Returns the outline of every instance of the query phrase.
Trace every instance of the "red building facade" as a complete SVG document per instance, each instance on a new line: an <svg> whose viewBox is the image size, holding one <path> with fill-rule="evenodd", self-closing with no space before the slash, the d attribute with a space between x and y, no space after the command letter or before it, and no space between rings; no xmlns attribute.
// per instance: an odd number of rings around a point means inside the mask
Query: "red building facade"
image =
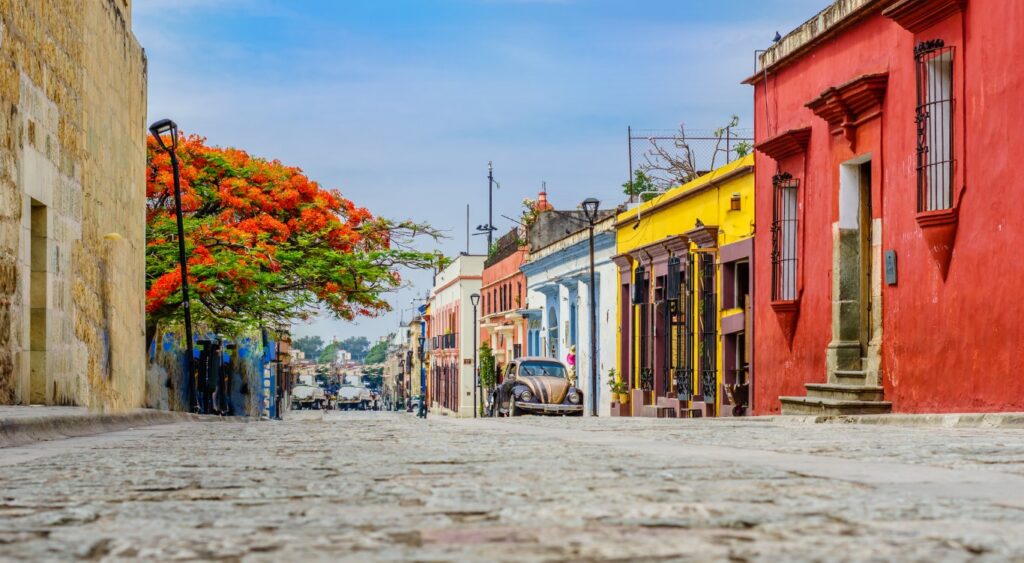
<svg viewBox="0 0 1024 563"><path fill-rule="evenodd" d="M480 307L480 343L488 343L495 357L495 364L499 374L504 366L510 361L525 354L526 348L526 320L522 314L526 301L526 278L520 269L526 258L528 251L523 234L516 228L497 240L494 253L486 260L483 272Z"/></svg>
<svg viewBox="0 0 1024 563"><path fill-rule="evenodd" d="M766 51L754 76L756 153L755 332L754 365L759 377L754 403L757 413L1002 411L1024 409L1024 380L1017 373L1024 307L1019 296L1024 263L1014 258L1024 239L1022 180L1012 172L1013 155L1023 141L1024 75L1015 59L1024 49L1024 2L1013 0L839 0Z"/></svg>

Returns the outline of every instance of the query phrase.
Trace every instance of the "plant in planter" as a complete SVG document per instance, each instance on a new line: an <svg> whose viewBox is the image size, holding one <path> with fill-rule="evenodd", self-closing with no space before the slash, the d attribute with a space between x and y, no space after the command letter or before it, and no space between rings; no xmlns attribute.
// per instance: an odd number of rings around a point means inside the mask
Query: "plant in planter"
<svg viewBox="0 0 1024 563"><path fill-rule="evenodd" d="M625 381L619 380L615 369L611 369L608 373L607 383L612 394L612 400L621 403L626 403L629 401L628 390L628 386Z"/></svg>

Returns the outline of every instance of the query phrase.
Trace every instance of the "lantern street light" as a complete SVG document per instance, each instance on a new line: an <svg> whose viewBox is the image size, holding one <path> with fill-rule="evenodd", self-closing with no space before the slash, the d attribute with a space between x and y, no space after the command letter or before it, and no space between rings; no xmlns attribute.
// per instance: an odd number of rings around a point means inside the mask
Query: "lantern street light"
<svg viewBox="0 0 1024 563"><path fill-rule="evenodd" d="M176 154L178 139L178 128L175 122L169 119L162 119L152 124L149 128L150 133L154 136L162 149L169 153L172 165L179 251L179 261L181 273L181 285L186 344L187 348L185 364L186 381L192 395L191 401L195 410L199 411L197 382L194 376L193 367L194 350L193 346L190 305L187 262L181 198L179 165ZM170 135L170 147L165 143L164 135Z"/></svg>
<svg viewBox="0 0 1024 563"><path fill-rule="evenodd" d="M587 198L580 204L589 224L589 265L590 271L589 294L590 324L590 344L591 383L590 388L591 412L592 416L598 416L597 395L598 384L597 339L597 331L596 290L594 226L597 219L600 202L594 198Z"/></svg>
<svg viewBox="0 0 1024 563"><path fill-rule="evenodd" d="M473 293L470 298L473 309L473 367L474 379L473 388L474 406L473 417L476 418L480 409L480 402L483 399L482 388L480 389L479 400L477 391L481 383L478 364L478 346L477 313L478 307L481 297L478 293Z"/></svg>

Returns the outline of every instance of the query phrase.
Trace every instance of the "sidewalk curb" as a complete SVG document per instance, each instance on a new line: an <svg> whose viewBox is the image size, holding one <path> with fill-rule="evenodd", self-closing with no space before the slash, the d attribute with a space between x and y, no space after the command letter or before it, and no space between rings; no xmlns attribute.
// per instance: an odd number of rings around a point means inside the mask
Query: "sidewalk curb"
<svg viewBox="0 0 1024 563"><path fill-rule="evenodd" d="M30 444L35 442L94 435L140 427L185 422L223 420L219 416L202 416L188 413L152 410L121 413L105 414L82 414L0 419L0 448L5 448Z"/></svg>
<svg viewBox="0 0 1024 563"><path fill-rule="evenodd" d="M873 415L804 415L776 416L772 417L772 422L783 423L822 424L850 424L917 427L972 428L1024 429L1024 413L961 413L957 414L895 414Z"/></svg>

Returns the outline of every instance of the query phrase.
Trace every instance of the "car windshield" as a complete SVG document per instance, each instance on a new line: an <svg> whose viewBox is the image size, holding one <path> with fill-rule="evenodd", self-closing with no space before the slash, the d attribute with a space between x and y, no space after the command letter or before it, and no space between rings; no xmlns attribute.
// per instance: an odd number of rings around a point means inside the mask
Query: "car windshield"
<svg viewBox="0 0 1024 563"><path fill-rule="evenodd" d="M529 361L520 364L519 371L519 376L546 376L562 378L566 378L566 372L565 368L562 364L555 362Z"/></svg>

